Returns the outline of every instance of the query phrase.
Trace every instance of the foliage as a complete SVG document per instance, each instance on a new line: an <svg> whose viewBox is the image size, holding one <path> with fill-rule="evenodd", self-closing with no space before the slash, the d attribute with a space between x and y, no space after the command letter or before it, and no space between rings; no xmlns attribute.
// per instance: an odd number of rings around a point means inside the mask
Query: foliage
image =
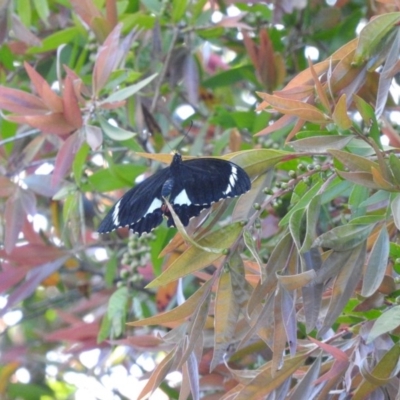
<svg viewBox="0 0 400 400"><path fill-rule="evenodd" d="M339 1L332 7L322 1L298 2L252 2L71 0L0 1L0 192L2 212L0 290L4 301L1 346L0 391L2 398L68 399L76 389L67 373L90 373L98 385L118 367L128 374L145 376L144 355L156 363L138 392L115 383L111 390L121 398L141 398L164 391L169 398L246 399L273 398L309 399L342 398L396 398L398 387L399 330L398 281L400 254L397 231L400 227L400 140L396 115L399 94L390 90L399 70L400 16L396 1ZM252 180L252 190L236 200L218 203L185 226L170 231L163 225L150 234L139 238L122 229L100 238L95 232L101 218L124 191L172 159L168 152L177 147L186 156L210 155L229 158L245 169ZM82 360L86 351L98 349L98 365L93 369ZM320 51L317 63L305 57L305 47L313 46ZM178 370L183 376L178 385L171 381L169 373ZM22 369L31 373L27 382L20 381ZM356 38L355 30L363 20L367 21ZM193 114L181 116L185 105Z"/></svg>

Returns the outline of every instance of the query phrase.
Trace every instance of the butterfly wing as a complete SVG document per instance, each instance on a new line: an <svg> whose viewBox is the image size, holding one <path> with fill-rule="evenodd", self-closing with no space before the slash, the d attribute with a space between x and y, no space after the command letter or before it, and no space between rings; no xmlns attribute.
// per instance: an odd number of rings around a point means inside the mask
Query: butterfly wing
<svg viewBox="0 0 400 400"><path fill-rule="evenodd" d="M200 158L181 162L178 167L171 166L171 175L174 181L170 196L170 201L183 224L187 225L189 221L192 217L198 216L203 209L208 208L214 203L225 198L234 197L238 196L248 191L252 185L246 172L239 166L229 161L211 158ZM169 215L168 226L174 225L172 218Z"/></svg>
<svg viewBox="0 0 400 400"><path fill-rule="evenodd" d="M162 210L163 200L161 194L162 186L169 177L170 172L170 168L168 167L157 172L153 175L137 185L122 196L112 208L101 223L98 229L98 233L106 233L114 230L120 227L128 227L134 232L140 235L145 232L149 232L156 227L162 222L163 211Z"/></svg>

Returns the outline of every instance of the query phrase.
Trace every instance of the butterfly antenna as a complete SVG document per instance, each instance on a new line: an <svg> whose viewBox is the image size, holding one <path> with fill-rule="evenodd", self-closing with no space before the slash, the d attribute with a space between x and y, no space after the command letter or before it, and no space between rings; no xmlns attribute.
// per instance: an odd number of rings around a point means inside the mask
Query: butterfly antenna
<svg viewBox="0 0 400 400"><path fill-rule="evenodd" d="M193 126L193 120L190 120L190 125L186 132L178 143L177 147L180 151L180 148L181 144L186 137L188 137L189 133Z"/></svg>

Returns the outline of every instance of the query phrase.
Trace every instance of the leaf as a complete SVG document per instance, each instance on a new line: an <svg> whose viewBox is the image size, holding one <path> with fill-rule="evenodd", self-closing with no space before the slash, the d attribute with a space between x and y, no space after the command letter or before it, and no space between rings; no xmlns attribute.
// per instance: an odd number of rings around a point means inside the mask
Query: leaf
<svg viewBox="0 0 400 400"><path fill-rule="evenodd" d="M400 326L400 306L394 306L386 311L380 316L378 317L368 335L367 344L372 343L375 339L384 334L390 332Z"/></svg>
<svg viewBox="0 0 400 400"><path fill-rule="evenodd" d="M72 165L74 157L81 145L82 141L78 131L74 133L75 134L70 135L67 139L62 145L58 153L56 158L55 165L52 177L52 185L58 185L70 169Z"/></svg>
<svg viewBox="0 0 400 400"><path fill-rule="evenodd" d="M285 356L282 368L273 373L272 366L272 362L270 361L262 367L261 372L247 384L239 390L236 398L241 399L254 400L262 398L267 394L278 388L281 384L293 374L298 368L302 366L307 358L314 351L312 350L306 353L299 352L295 357ZM227 399L226 395L221 398L221 400Z"/></svg>
<svg viewBox="0 0 400 400"><path fill-rule="evenodd" d="M364 225L349 224L336 227L325 233L319 236L313 243L313 248L318 246L332 249L336 251L347 251L352 249L358 246L366 240L374 228L374 224Z"/></svg>
<svg viewBox="0 0 400 400"><path fill-rule="evenodd" d="M353 60L354 65L358 66L367 60L371 58L381 44L381 42L390 31L396 27L394 26L400 22L400 12L393 12L386 14L378 15L367 24L361 31L359 36L358 45Z"/></svg>
<svg viewBox="0 0 400 400"><path fill-rule="evenodd" d="M363 283L361 294L364 297L368 297L375 293L381 284L383 280L386 270L389 254L389 236L385 225L381 230L377 239L370 253L364 274Z"/></svg>
<svg viewBox="0 0 400 400"><path fill-rule="evenodd" d="M35 128L36 128L45 133L60 135L65 135L75 131L75 127L67 122L63 114L64 113L51 113L44 115L27 115L23 116L11 115L7 115L6 118L11 121L21 124L26 124Z"/></svg>
<svg viewBox="0 0 400 400"><path fill-rule="evenodd" d="M281 220L279 224L280 226L284 226L285 225L289 222L292 214L296 212L300 209L306 207L316 195L319 191L323 183L321 180L315 183L297 202L290 210Z"/></svg>
<svg viewBox="0 0 400 400"><path fill-rule="evenodd" d="M63 108L62 99L52 90L50 86L42 76L26 62L24 62L24 66L27 73L39 96L48 109L54 112L62 112Z"/></svg>
<svg viewBox="0 0 400 400"><path fill-rule="evenodd" d="M147 288L163 285L176 280L186 275L194 272L211 264L220 258L221 254L200 250L198 247L190 246L187 250L172 263L168 269L150 283ZM241 233L242 227L241 223L233 223L212 232L198 241L201 247L211 247L225 249L230 247Z"/></svg>
<svg viewBox="0 0 400 400"><path fill-rule="evenodd" d="M379 168L378 164L364 157L349 153L344 151L331 149L327 151L330 153L342 163L351 171L359 171L371 173L371 168Z"/></svg>
<svg viewBox="0 0 400 400"><path fill-rule="evenodd" d="M284 114L297 116L299 118L318 124L327 124L329 121L329 117L321 112L318 108L307 103L295 100L291 100L284 98L267 94L268 93L256 92L259 96L271 106L278 111Z"/></svg>
<svg viewBox="0 0 400 400"><path fill-rule="evenodd" d="M365 242L352 249L349 257L341 268L334 282L329 305L323 324L319 331L319 335L324 335L329 330L340 314L350 298L353 294L355 289L361 278L362 270L366 254L366 244Z"/></svg>
<svg viewBox="0 0 400 400"><path fill-rule="evenodd" d="M334 122L339 128L343 130L350 129L352 125L352 122L347 113L346 98L346 94L343 94L339 99L335 106L335 108L332 114L332 117Z"/></svg>
<svg viewBox="0 0 400 400"><path fill-rule="evenodd" d="M336 170L337 174L342 178L359 185L367 187L367 188L380 190L382 187L376 183L374 181L373 176L371 173L363 172L348 172L340 171Z"/></svg>
<svg viewBox="0 0 400 400"><path fill-rule="evenodd" d="M134 326L159 325L172 322L181 320L190 317L194 312L200 303L209 295L213 281L215 280L211 279L206 282L190 297L184 303L173 309L169 311L164 312L152 317L146 318L139 321L128 322L127 325Z"/></svg>
<svg viewBox="0 0 400 400"><path fill-rule="evenodd" d="M6 202L5 209L5 232L4 245L5 251L9 254L11 253L16 245L20 233L24 224L26 216L26 213L23 206L21 197L19 189L13 196L8 198Z"/></svg>
<svg viewBox="0 0 400 400"><path fill-rule="evenodd" d="M97 115L97 119L99 122L104 133L109 137L114 140L119 141L123 141L129 139L130 139L136 136L136 133L128 131L124 129L114 125L108 122L106 119L99 115Z"/></svg>
<svg viewBox="0 0 400 400"><path fill-rule="evenodd" d="M1 310L1 314L3 314L16 304L30 296L34 293L40 283L50 275L59 269L70 256L65 256L60 258L42 265L34 268L29 271L26 276L26 280L21 284L8 296L7 302L7 306Z"/></svg>
<svg viewBox="0 0 400 400"><path fill-rule="evenodd" d="M120 35L122 27L122 23L115 25L115 27L108 36L98 51L93 70L93 90L95 95L98 95L101 90L105 85L111 74L117 66L121 59L119 43Z"/></svg>
<svg viewBox="0 0 400 400"><path fill-rule="evenodd" d="M137 398L138 400L147 399L150 394L162 383L166 376L173 368L174 363L176 363L178 349L174 349L164 357L164 358L157 366L152 373L149 379Z"/></svg>
<svg viewBox="0 0 400 400"><path fill-rule="evenodd" d="M400 194L397 194L396 196L391 203L391 209L394 222L396 226L396 228L400 230Z"/></svg>
<svg viewBox="0 0 400 400"><path fill-rule="evenodd" d="M214 352L212 361L210 366L210 370L213 370L221 361L228 348L231 344L234 334L240 310L235 298L235 294L232 289L232 278L229 266L223 268L223 271L219 279L216 295L214 314Z"/></svg>
<svg viewBox="0 0 400 400"><path fill-rule="evenodd" d="M352 136L328 135L323 136L314 136L290 142L290 144L296 151L313 152L317 153L326 152L330 149L337 149L339 150L345 147L353 138Z"/></svg>
<svg viewBox="0 0 400 400"><path fill-rule="evenodd" d="M122 286L115 291L111 296L109 300L107 311L108 320L110 321L110 331L112 337L119 337L124 331L125 322L126 318L126 313L129 297L128 289L126 286Z"/></svg>
<svg viewBox="0 0 400 400"><path fill-rule="evenodd" d="M100 104L103 104L117 102L124 100L132 96L137 93L143 88L149 84L158 74L154 74L150 76L135 84L128 86L113 93L101 102Z"/></svg>
<svg viewBox="0 0 400 400"><path fill-rule="evenodd" d="M367 372L366 368L361 368L361 372L363 376L363 380L356 389L353 394L352 400L362 400L368 398L370 394L378 388L389 383L398 373L398 362L400 355L400 347L398 343L395 343L389 351L388 350L373 368L371 372Z"/></svg>
<svg viewBox="0 0 400 400"><path fill-rule="evenodd" d="M25 115L30 115L43 114L49 111L44 102L39 98L33 95L28 93L21 90L0 86L0 109L6 110L11 112L20 114Z"/></svg>
<svg viewBox="0 0 400 400"><path fill-rule="evenodd" d="M74 127L74 130L79 129L82 125L83 122L82 115L80 108L79 109L78 99L76 95L71 77L68 74L64 81L64 90L62 99L63 109L63 114L67 123Z"/></svg>

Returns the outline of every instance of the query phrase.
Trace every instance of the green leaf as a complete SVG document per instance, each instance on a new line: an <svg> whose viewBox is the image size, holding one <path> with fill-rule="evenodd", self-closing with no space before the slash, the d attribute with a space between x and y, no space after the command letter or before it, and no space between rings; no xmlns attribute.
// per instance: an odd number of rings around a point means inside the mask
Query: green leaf
<svg viewBox="0 0 400 400"><path fill-rule="evenodd" d="M107 169L103 169L96 172L88 177L89 184L86 188L83 184L82 186L82 190L86 190L88 191L94 189L100 192L105 192L123 188L129 185L133 186L136 178L138 176L145 172L147 168L143 166L129 165L124 164L120 165L115 165L111 168Z"/></svg>
<svg viewBox="0 0 400 400"><path fill-rule="evenodd" d="M364 186L358 185L354 185L350 195L348 204L352 214L352 219L363 215L367 212L365 207L360 207L360 204L369 197L369 194L370 190Z"/></svg>
<svg viewBox="0 0 400 400"><path fill-rule="evenodd" d="M361 294L364 297L368 297L374 294L378 289L384 278L387 266L389 254L389 236L385 225L383 226L376 241L373 246L365 269Z"/></svg>
<svg viewBox="0 0 400 400"><path fill-rule="evenodd" d="M364 62L372 57L382 45L382 42L387 34L393 29L398 29L394 26L400 22L400 12L393 12L390 13L379 15L370 21L361 31L359 36L358 45L353 59L353 63L355 66L359 66Z"/></svg>
<svg viewBox="0 0 400 400"><path fill-rule="evenodd" d="M289 221L291 217L292 213L296 212L299 209L307 207L308 205L318 192L323 184L322 180L318 180L314 185L314 186L309 189L297 202L290 210L281 220L279 224L281 226L282 226L286 225Z"/></svg>
<svg viewBox="0 0 400 400"><path fill-rule="evenodd" d="M180 22L184 15L187 7L187 0L173 0L172 5L172 20L175 22Z"/></svg>
<svg viewBox="0 0 400 400"><path fill-rule="evenodd" d="M97 337L97 343L100 343L109 338L111 331L111 322L108 316L108 314L105 314L102 320L101 324Z"/></svg>
<svg viewBox="0 0 400 400"><path fill-rule="evenodd" d="M48 386L30 383L26 384L20 383L16 383L8 382L7 387L7 398L18 399L31 400L35 400L40 399L45 396L49 396L50 398L54 398L54 394L53 390L48 387Z"/></svg>
<svg viewBox="0 0 400 400"><path fill-rule="evenodd" d="M82 176L84 169L84 165L86 161L87 157L89 153L89 146L87 143L83 143L79 150L78 151L75 155L72 166L72 170L76 184L79 188L81 181Z"/></svg>
<svg viewBox="0 0 400 400"><path fill-rule="evenodd" d="M351 153L339 150L331 149L327 151L330 153L342 163L351 171L360 171L364 172L371 173L372 168L375 168L379 170L379 165L376 163L364 157L359 156Z"/></svg>
<svg viewBox="0 0 400 400"><path fill-rule="evenodd" d="M354 248L359 245L366 240L374 228L374 224L368 225L358 225L349 224L337 227L336 227L325 233L319 236L313 243L313 248L318 246L332 249L336 251L347 251Z"/></svg>
<svg viewBox="0 0 400 400"><path fill-rule="evenodd" d="M37 12L41 20L46 24L48 23L48 20L50 13L48 2L47 0L33 0L34 5Z"/></svg>
<svg viewBox="0 0 400 400"><path fill-rule="evenodd" d="M395 180L396 184L400 186L400 161L396 156L396 155L392 153L389 157L389 163L390 169Z"/></svg>
<svg viewBox="0 0 400 400"><path fill-rule="evenodd" d="M31 20L32 16L31 3L30 1L22 0L17 0L16 5L18 17L19 17L21 21L25 26L28 30L31 26Z"/></svg>
<svg viewBox="0 0 400 400"><path fill-rule="evenodd" d="M156 73L152 75L135 84L128 86L113 93L105 99L102 100L101 104L116 102L124 100L132 96L137 93L143 88L149 84L158 74Z"/></svg>
<svg viewBox="0 0 400 400"><path fill-rule="evenodd" d="M45 37L42 41L42 46L38 47L30 47L27 51L28 54L34 54L46 52L53 50L55 50L60 46L64 44L68 44L74 41L80 34L80 30L76 27L70 27L54 33L50 35Z"/></svg>
<svg viewBox="0 0 400 400"><path fill-rule="evenodd" d="M254 150L250 150L242 151L234 153L230 153L223 156L221 158L230 160L245 169L247 173L251 176L257 176L264 173L283 159L291 153L283 151L278 150L262 149L256 149Z"/></svg>
<svg viewBox="0 0 400 400"><path fill-rule="evenodd" d="M213 252L207 252L194 246L191 246L171 264L168 269L146 286L150 288L156 287L161 285L165 285L182 277L205 267L211 264L221 257L221 255ZM227 249L231 246L241 233L242 227L241 223L233 223L211 233L199 240L198 243L204 248L208 247L213 248Z"/></svg>
<svg viewBox="0 0 400 400"><path fill-rule="evenodd" d="M122 286L113 293L110 297L107 312L108 320L109 318L111 325L111 337L119 337L123 333L125 329L126 317L126 311L129 298L129 292L127 286Z"/></svg>
<svg viewBox="0 0 400 400"><path fill-rule="evenodd" d="M377 387L384 387L384 385L390 384L393 379L398 373L399 370L398 363L400 355L400 348L399 343L395 343L390 350L385 352L383 356L379 360L379 362L375 365L371 371L367 363L361 363L360 371L363 377L363 381L359 385L353 393L352 400L362 400L371 398L370 394L376 391Z"/></svg>
<svg viewBox="0 0 400 400"><path fill-rule="evenodd" d="M128 131L122 128L113 125L109 123L106 119L99 115L97 115L97 118L104 133L112 139L118 141L122 141L130 139L137 135L136 134L136 133Z"/></svg>
<svg viewBox="0 0 400 400"><path fill-rule="evenodd" d="M395 306L390 309L382 314L375 322L368 336L367 340L367 344L371 342L381 335L389 332L397 328L400 324L400 306Z"/></svg>
<svg viewBox="0 0 400 400"><path fill-rule="evenodd" d="M341 149L345 147L353 138L353 136L327 135L323 136L315 136L294 141L290 142L290 145L297 151L314 152L318 153L325 152L329 149Z"/></svg>
<svg viewBox="0 0 400 400"><path fill-rule="evenodd" d="M212 77L206 80L201 84L206 88L215 89L215 88L227 86L232 86L234 83L243 81L246 74L250 73L254 74L254 70L252 66L242 66L230 69L216 74Z"/></svg>
<svg viewBox="0 0 400 400"><path fill-rule="evenodd" d="M391 208L394 222L398 230L399 228L400 230L400 194L397 194L396 196L391 203Z"/></svg>

